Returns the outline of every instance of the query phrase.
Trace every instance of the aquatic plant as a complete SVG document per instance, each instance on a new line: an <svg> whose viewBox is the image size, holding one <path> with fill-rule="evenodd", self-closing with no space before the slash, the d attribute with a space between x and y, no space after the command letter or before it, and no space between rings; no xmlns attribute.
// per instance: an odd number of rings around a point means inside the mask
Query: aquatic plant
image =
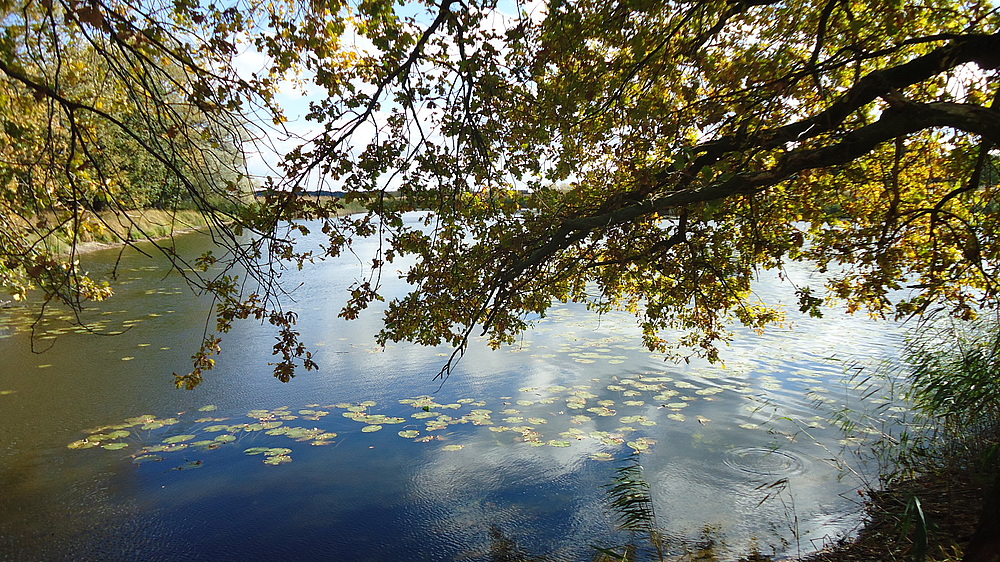
<svg viewBox="0 0 1000 562"><path fill-rule="evenodd" d="M593 547L607 560L633 560L641 548L640 540L654 548L657 560L664 560L664 543L663 536L659 529L648 482L644 481L640 459L640 453L637 451L628 457L623 465L617 468L614 480L606 486L609 506L616 516L619 528L630 533L631 539L627 544L614 548Z"/></svg>
<svg viewBox="0 0 1000 562"><path fill-rule="evenodd" d="M617 450L646 451L656 443L654 438L636 433L639 427L655 427L659 416L676 421L685 421L676 411L700 399L712 399L696 393L704 390L733 391L722 387L703 387L693 384L679 385L670 377L638 374L631 378L614 379L611 384L595 381L599 386L643 400L616 401L602 398L591 390L605 391L592 385L523 387L519 393L532 398L504 398L499 411L488 408L485 400L464 397L453 402L439 402L429 395L398 399L399 404L414 409L409 415L398 411L383 413L375 411L376 402L370 400L323 405L316 403L297 408L286 406L270 409L254 409L239 417L218 416L218 407L213 404L165 418L146 414L85 431L86 436L69 444L70 449L127 450L136 464L164 460L164 454L185 450L209 451L233 444L248 435L264 436L256 439L285 439L317 446L330 444L341 434L352 432L372 434L394 425L402 426L394 434L417 443L441 442L446 431L454 431L459 427L484 427L498 435L509 435L503 442L522 443L532 446L569 447L578 441L594 440L607 449L590 454L593 460L612 460ZM265 456L264 462L272 465L292 461L290 452ZM620 427L609 430L597 429L597 420L617 417ZM446 443L441 451L458 451L465 447L460 443ZM247 449L256 453L281 447L260 445ZM670 386L692 393L681 402L675 402L680 392ZM334 420L345 420L360 425L352 428ZM299 425L302 421L321 423L322 427ZM549 406L558 404L566 407L556 413ZM709 418L700 415L699 424L709 423ZM336 410L341 416L330 416Z"/></svg>

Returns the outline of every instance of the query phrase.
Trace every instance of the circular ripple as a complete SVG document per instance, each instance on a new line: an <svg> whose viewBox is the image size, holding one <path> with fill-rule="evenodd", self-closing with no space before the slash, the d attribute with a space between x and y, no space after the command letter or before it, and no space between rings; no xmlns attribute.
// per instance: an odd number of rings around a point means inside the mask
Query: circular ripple
<svg viewBox="0 0 1000 562"><path fill-rule="evenodd" d="M771 476L796 474L802 471L803 463L798 457L788 452L759 447L752 447L748 448L740 448L731 450L726 453L725 464L733 469L750 474Z"/></svg>

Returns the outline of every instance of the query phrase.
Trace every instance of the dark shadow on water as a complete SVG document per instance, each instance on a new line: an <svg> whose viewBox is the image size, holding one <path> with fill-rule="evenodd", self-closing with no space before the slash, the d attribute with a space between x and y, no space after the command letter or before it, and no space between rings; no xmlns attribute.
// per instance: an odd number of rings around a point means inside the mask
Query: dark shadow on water
<svg viewBox="0 0 1000 562"><path fill-rule="evenodd" d="M551 559L544 556L532 555L527 552L522 548L518 546L515 538L507 535L503 531L498 525L491 525L489 530L490 550L490 554L489 558L490 562L546 562Z"/></svg>

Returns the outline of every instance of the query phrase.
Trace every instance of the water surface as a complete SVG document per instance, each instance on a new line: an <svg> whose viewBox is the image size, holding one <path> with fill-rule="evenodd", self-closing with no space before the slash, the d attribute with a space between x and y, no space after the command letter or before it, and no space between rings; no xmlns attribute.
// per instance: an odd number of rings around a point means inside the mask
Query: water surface
<svg viewBox="0 0 1000 562"><path fill-rule="evenodd" d="M96 274L118 267L117 297L88 310L81 319L109 336L78 332L64 310L50 306L33 326L35 308L0 309L0 560L219 560L223 559L488 560L492 542L513 540L521 552L557 560L589 560L595 545L612 546L628 538L616 532L603 487L626 458L638 449L659 522L677 554L709 535L720 545L721 559L734 559L756 543L764 553L808 552L858 523L858 480L837 463L845 438L827 419L832 411L863 406L845 380L859 368L893 356L900 334L895 325L831 311L822 320L793 315L791 328L770 330L763 336L741 331L719 365L670 363L639 347L639 329L628 315L594 315L576 305L559 305L514 347L492 352L477 341L444 386L433 380L450 350L401 345L376 348L377 313L349 323L336 318L346 287L359 275L371 244L361 243L355 255L288 274L300 316L299 328L322 368L281 384L270 373L272 334L267 327L244 322L225 338L217 366L195 392L174 390L171 373L185 371L205 329L211 302L193 295L177 274L167 274L159 261L134 252L101 251L86 257ZM767 302L791 302L792 288L769 277L759 282L758 293ZM191 256L210 246L206 236L192 235L178 238L179 249ZM801 284L812 274L804 269L787 272Z"/></svg>

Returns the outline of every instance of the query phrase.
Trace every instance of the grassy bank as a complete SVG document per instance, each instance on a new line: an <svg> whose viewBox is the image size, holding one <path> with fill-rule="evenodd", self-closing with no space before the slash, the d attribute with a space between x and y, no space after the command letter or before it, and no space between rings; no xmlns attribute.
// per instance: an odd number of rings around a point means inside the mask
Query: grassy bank
<svg viewBox="0 0 1000 562"><path fill-rule="evenodd" d="M989 485L989 475L963 466L955 466L950 468L927 473L892 485L887 490L868 492L867 522L855 537L829 546L817 554L804 558L801 562L868 562L898 560L923 560L939 562L956 562L961 560L975 529Z"/></svg>
<svg viewBox="0 0 1000 562"><path fill-rule="evenodd" d="M206 216L197 210L182 210L170 211L154 209L146 209L123 212L112 212L94 213L85 211L76 216L46 213L21 222L19 229L30 243L38 244L54 254L61 255L149 239L160 239L184 232L206 227L208 223Z"/></svg>
<svg viewBox="0 0 1000 562"><path fill-rule="evenodd" d="M883 490L868 492L868 523L854 540L832 546L828 551L807 559L811 562L870 560L1000 560L998 507L990 502L1000 466L1000 348L1000 318L984 310L982 318L966 322L941 314L923 319L911 334L895 379L906 381L914 419L896 435L885 435L867 446L876 456L889 460L880 470ZM981 518L985 519L979 536L974 536Z"/></svg>

